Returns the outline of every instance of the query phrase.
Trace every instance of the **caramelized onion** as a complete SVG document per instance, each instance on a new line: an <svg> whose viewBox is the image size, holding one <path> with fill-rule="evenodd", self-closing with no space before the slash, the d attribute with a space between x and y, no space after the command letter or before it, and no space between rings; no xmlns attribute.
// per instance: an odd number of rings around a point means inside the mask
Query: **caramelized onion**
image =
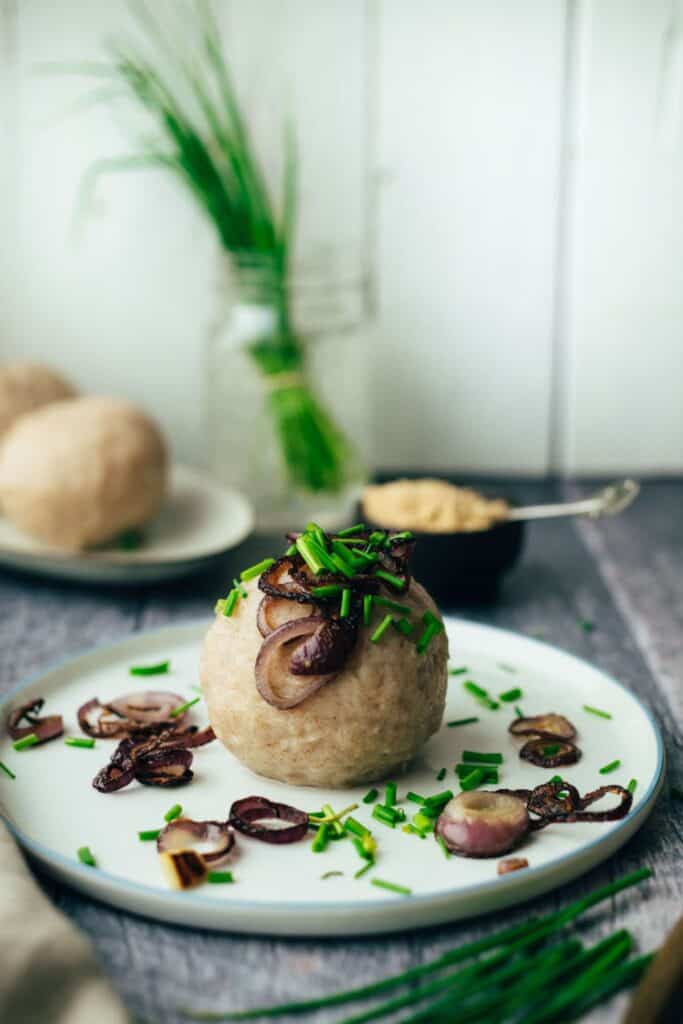
<svg viewBox="0 0 683 1024"><path fill-rule="evenodd" d="M551 736L563 740L573 740L576 735L576 730L572 723L564 716L554 713L527 717L517 718L509 725L509 732L516 736Z"/></svg>
<svg viewBox="0 0 683 1024"><path fill-rule="evenodd" d="M135 745L133 740L126 738L119 744L111 757L110 762L99 771L93 780L92 784L94 788L103 793L111 793L123 788L133 781L135 773L132 757L132 751Z"/></svg>
<svg viewBox="0 0 683 1024"><path fill-rule="evenodd" d="M17 740L32 734L36 736L39 744L57 738L63 734L63 718L59 715L39 717L45 702L43 698L35 698L13 709L9 714L7 724L8 733L13 740Z"/></svg>
<svg viewBox="0 0 683 1024"><path fill-rule="evenodd" d="M285 804L273 802L261 796L250 796L234 802L231 807L228 824L244 835L272 844L284 844L297 841L305 837L308 831L309 821L307 813ZM288 821L289 825L274 824Z"/></svg>
<svg viewBox="0 0 683 1024"><path fill-rule="evenodd" d="M185 818L179 818L166 825L157 838L157 849L159 853L187 850L195 850L207 864L215 864L225 859L234 845L235 840L234 833L227 822L209 821L196 821Z"/></svg>
<svg viewBox="0 0 683 1024"><path fill-rule="evenodd" d="M336 677L336 672L308 675L303 679L291 672L290 663L292 655L292 644L296 641L313 635L321 624L328 621L320 617L313 616L287 623L271 633L262 644L255 663L255 676L257 690L266 702L281 710L294 708Z"/></svg>
<svg viewBox="0 0 683 1024"><path fill-rule="evenodd" d="M320 619L320 623L310 637L298 646L291 656L290 669L294 675L321 675L340 672L356 640L358 625L357 618L347 617L343 619Z"/></svg>
<svg viewBox="0 0 683 1024"><path fill-rule="evenodd" d="M92 783L98 791L108 793L121 789L136 779L144 785L165 786L177 786L190 782L194 775L190 768L193 758L190 748L210 742L216 736L209 727L198 732L193 727L179 732L167 730L151 735L144 733L125 737L118 745L108 765L99 771Z"/></svg>
<svg viewBox="0 0 683 1024"><path fill-rule="evenodd" d="M548 768L553 768L578 762L581 756L581 750L573 743L569 741L564 741L549 735L543 735L528 740L519 752L519 757L539 767ZM554 753L543 753L547 750L553 750Z"/></svg>
<svg viewBox="0 0 683 1024"><path fill-rule="evenodd" d="M260 602L257 613L257 628L264 638L281 626L296 619L309 617L314 614L315 610L313 603L302 603L283 598L277 598L266 594Z"/></svg>
<svg viewBox="0 0 683 1024"><path fill-rule="evenodd" d="M301 581L294 578L294 573L297 563L301 560L285 556L277 561L259 577L258 587L266 594L278 598L283 598L288 600L306 603L311 602L307 587Z"/></svg>
<svg viewBox="0 0 683 1024"><path fill-rule="evenodd" d="M194 774L190 768L194 756L188 749L177 747L162 747L161 749L137 756L133 751L133 758L135 779L144 785L166 787L179 786L190 782Z"/></svg>
<svg viewBox="0 0 683 1024"><path fill-rule="evenodd" d="M523 869L528 868L529 864L528 860L525 858L511 857L500 861L497 866L497 874L500 876Z"/></svg>
<svg viewBox="0 0 683 1024"><path fill-rule="evenodd" d="M627 815L632 805L632 793L618 785L609 785L603 786L582 796L572 784L565 780L543 783L531 791L527 791L527 809L531 818L531 829L536 830L551 824L583 822L599 822L619 820ZM587 811L586 809L609 793L617 795L620 799L617 805L605 811ZM508 793L505 789L496 792ZM521 795L524 791L516 791Z"/></svg>
<svg viewBox="0 0 683 1024"><path fill-rule="evenodd" d="M165 728L180 728L187 720L187 711L173 718L169 715L174 709L185 703L182 697L165 691L141 691L125 695L102 705L96 697L79 708L78 719L82 731L94 738L120 738L133 732L145 729L152 731Z"/></svg>

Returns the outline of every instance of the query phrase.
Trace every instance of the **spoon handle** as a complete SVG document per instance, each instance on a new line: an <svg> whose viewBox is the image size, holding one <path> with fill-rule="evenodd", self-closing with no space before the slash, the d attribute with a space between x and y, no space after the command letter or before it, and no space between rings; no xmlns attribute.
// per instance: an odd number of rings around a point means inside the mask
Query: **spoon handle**
<svg viewBox="0 0 683 1024"><path fill-rule="evenodd" d="M640 487L634 480L626 479L609 485L587 498L570 502L548 504L515 508L511 508L507 517L508 521L521 521L581 515L589 515L596 517L603 515L614 515L622 511L630 505L638 495Z"/></svg>

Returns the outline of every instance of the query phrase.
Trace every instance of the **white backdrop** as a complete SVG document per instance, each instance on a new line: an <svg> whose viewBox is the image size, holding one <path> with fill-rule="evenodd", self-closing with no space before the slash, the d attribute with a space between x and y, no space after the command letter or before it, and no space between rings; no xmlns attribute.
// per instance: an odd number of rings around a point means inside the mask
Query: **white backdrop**
<svg viewBox="0 0 683 1024"><path fill-rule="evenodd" d="M297 123L303 162L303 244L360 245L374 265L378 308L377 340L367 359L375 380L373 453L378 465L530 473L683 471L683 0L216 0L243 95L267 161L278 150L280 118L291 111ZM214 302L215 254L211 232L174 184L153 173L128 174L102 183L93 215L75 238L72 218L81 175L92 159L126 152L125 136L106 106L66 114L85 86L77 79L36 74L42 61L94 59L101 38L130 22L119 0L0 0L0 353L44 358L63 366L83 387L128 395L145 402L169 430L179 455L201 462L200 375L201 336Z"/></svg>

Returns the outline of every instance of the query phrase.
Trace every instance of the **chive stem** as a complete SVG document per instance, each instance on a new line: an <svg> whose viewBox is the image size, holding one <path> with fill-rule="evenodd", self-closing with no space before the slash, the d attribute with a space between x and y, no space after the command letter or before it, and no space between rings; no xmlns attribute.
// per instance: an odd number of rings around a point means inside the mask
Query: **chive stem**
<svg viewBox="0 0 683 1024"><path fill-rule="evenodd" d="M349 616L351 605L351 590L348 588L343 588L340 606L340 618L345 618Z"/></svg>
<svg viewBox="0 0 683 1024"><path fill-rule="evenodd" d="M445 767L442 767L439 771L436 776L436 780L440 782L441 780L442 782L445 777L447 772Z"/></svg>
<svg viewBox="0 0 683 1024"><path fill-rule="evenodd" d="M153 664L132 666L129 669L129 674L135 676L149 676L168 673L170 666L170 659Z"/></svg>
<svg viewBox="0 0 683 1024"><path fill-rule="evenodd" d="M331 584L312 588L311 595L319 598L336 597L343 591L341 585L337 584Z"/></svg>
<svg viewBox="0 0 683 1024"><path fill-rule="evenodd" d="M608 712L591 706L583 705L583 710L587 712L602 718L607 719L612 719L612 714Z"/></svg>
<svg viewBox="0 0 683 1024"><path fill-rule="evenodd" d="M371 643L378 643L387 631L393 620L391 615L386 615L373 633L370 639Z"/></svg>
<svg viewBox="0 0 683 1024"><path fill-rule="evenodd" d="M95 858L88 846L83 846L77 850L77 856L79 861L86 866L95 867L97 866Z"/></svg>
<svg viewBox="0 0 683 1024"><path fill-rule="evenodd" d="M599 773L604 775L613 772L621 766L621 759L616 759L599 769Z"/></svg>
<svg viewBox="0 0 683 1024"><path fill-rule="evenodd" d="M485 770L480 768L476 768L468 774L460 778L460 786L463 791L469 791L475 789L482 784L486 776Z"/></svg>
<svg viewBox="0 0 683 1024"><path fill-rule="evenodd" d="M202 697L198 696L178 706L169 712L169 717L173 718L177 718L200 701Z"/></svg>
<svg viewBox="0 0 683 1024"><path fill-rule="evenodd" d="M378 796L378 791L376 788L372 788L367 792L363 798L362 802L365 804L370 804L375 802Z"/></svg>
<svg viewBox="0 0 683 1024"><path fill-rule="evenodd" d="M0 771L7 775L10 779L15 780L16 776L14 772L6 765L0 761Z"/></svg>
<svg viewBox="0 0 683 1024"><path fill-rule="evenodd" d="M412 894L412 890L410 888L377 878L373 878L370 883L379 888L401 895L407 896Z"/></svg>
<svg viewBox="0 0 683 1024"><path fill-rule="evenodd" d="M160 834L161 829L152 829L150 830L144 830L138 832L138 837L140 841L144 842L156 840Z"/></svg>
<svg viewBox="0 0 683 1024"><path fill-rule="evenodd" d="M165 813L164 818L165 821L170 823L172 821L180 817L183 813L183 809L180 804L176 803Z"/></svg>
<svg viewBox="0 0 683 1024"><path fill-rule="evenodd" d="M262 575L262 573L266 571L275 564L275 559L271 557L267 558L244 570L240 574L240 580L243 582L247 582Z"/></svg>
<svg viewBox="0 0 683 1024"><path fill-rule="evenodd" d="M336 537L341 538L354 536L356 534L363 533L367 530L365 524L361 522L336 532Z"/></svg>
<svg viewBox="0 0 683 1024"><path fill-rule="evenodd" d="M451 728L463 726L479 722L479 717L470 717L462 719L451 721L447 723L447 727Z"/></svg>
<svg viewBox="0 0 683 1024"><path fill-rule="evenodd" d="M78 748L91 749L95 747L95 738L75 737L67 737L64 741L65 745L72 747Z"/></svg>
<svg viewBox="0 0 683 1024"><path fill-rule="evenodd" d="M516 687L499 694L499 699L504 702L511 703L521 698L522 696L522 691L520 688Z"/></svg>
<svg viewBox="0 0 683 1024"><path fill-rule="evenodd" d="M367 593L363 598L363 623L365 626L369 626L371 621L371 615L373 603L373 595Z"/></svg>
<svg viewBox="0 0 683 1024"><path fill-rule="evenodd" d="M209 871L206 877L206 881L210 884L232 884L234 881L233 874L229 871Z"/></svg>
<svg viewBox="0 0 683 1024"><path fill-rule="evenodd" d="M12 745L15 751L22 751L36 745L40 742L38 737L35 733L31 733L15 741Z"/></svg>
<svg viewBox="0 0 683 1024"><path fill-rule="evenodd" d="M406 589L406 582L405 578L402 578L383 569L379 569L375 571L375 576L391 585L401 591Z"/></svg>
<svg viewBox="0 0 683 1024"><path fill-rule="evenodd" d="M329 828L327 824L321 824L318 829L311 845L312 852L317 853L323 852L326 848L328 844Z"/></svg>
<svg viewBox="0 0 683 1024"><path fill-rule="evenodd" d="M397 792L397 786L395 782L387 782L385 789L385 806L392 807L396 804Z"/></svg>
<svg viewBox="0 0 683 1024"><path fill-rule="evenodd" d="M408 606L381 596L375 596L374 603L381 606L402 614L410 616L413 610Z"/></svg>
<svg viewBox="0 0 683 1024"><path fill-rule="evenodd" d="M503 763L503 755L497 752L491 753L486 753L464 750L462 756L463 762L480 764L499 765Z"/></svg>
<svg viewBox="0 0 683 1024"><path fill-rule="evenodd" d="M627 788L629 792L633 795L635 792L638 784L637 779L631 778L628 784Z"/></svg>
<svg viewBox="0 0 683 1024"><path fill-rule="evenodd" d="M447 671L450 676L456 676L468 673L468 669L465 665L460 667L452 668Z"/></svg>

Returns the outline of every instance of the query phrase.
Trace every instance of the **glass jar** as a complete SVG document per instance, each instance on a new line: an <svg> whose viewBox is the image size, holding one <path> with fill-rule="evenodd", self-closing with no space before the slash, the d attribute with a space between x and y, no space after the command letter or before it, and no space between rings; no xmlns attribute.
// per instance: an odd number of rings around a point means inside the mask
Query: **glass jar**
<svg viewBox="0 0 683 1024"><path fill-rule="evenodd" d="M311 519L330 530L351 518L366 476L363 454L368 449L369 340L368 291L364 277L320 261L284 274L275 259L263 254L251 253L231 258L223 268L217 313L206 339L206 430L210 466L217 479L244 492L254 504L258 532L300 529Z"/></svg>

